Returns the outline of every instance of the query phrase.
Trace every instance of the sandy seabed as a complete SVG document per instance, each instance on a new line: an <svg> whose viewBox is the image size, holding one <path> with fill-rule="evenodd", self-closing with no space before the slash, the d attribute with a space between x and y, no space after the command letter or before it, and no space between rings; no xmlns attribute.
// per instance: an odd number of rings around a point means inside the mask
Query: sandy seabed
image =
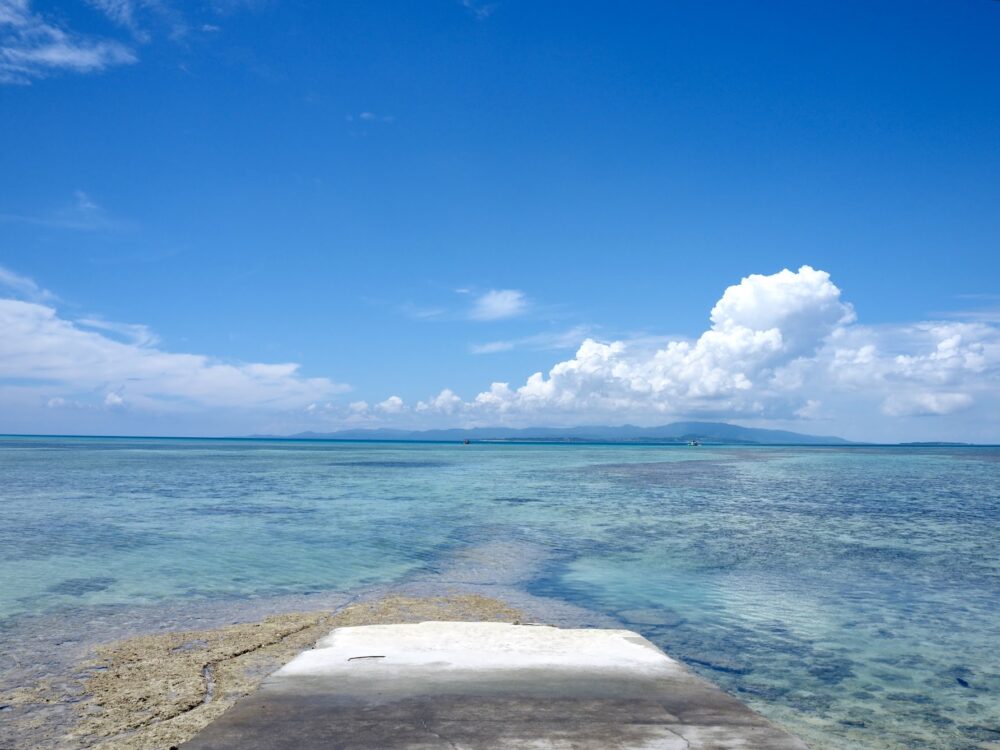
<svg viewBox="0 0 1000 750"><path fill-rule="evenodd" d="M350 605L333 612L304 612L273 615L261 620L211 629L143 635L98 646L93 657L78 664L71 681L40 678L34 685L0 693L0 703L11 715L4 717L21 737L31 736L48 747L111 750L176 748L244 696L254 691L264 678L334 628L344 626L418 622L430 620L518 622L523 614L500 600L476 594L457 594L445 596L411 596L393 595ZM45 707L72 706L56 724L46 719ZM0 750L21 747L0 742Z"/></svg>

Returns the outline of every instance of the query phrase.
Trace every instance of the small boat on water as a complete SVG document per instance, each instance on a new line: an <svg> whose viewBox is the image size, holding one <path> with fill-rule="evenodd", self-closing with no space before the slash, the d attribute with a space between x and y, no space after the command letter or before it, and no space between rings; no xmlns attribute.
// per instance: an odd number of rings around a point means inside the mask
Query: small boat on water
<svg viewBox="0 0 1000 750"><path fill-rule="evenodd" d="M688 445L691 446L699 446L702 444L697 439L693 439L688 441Z"/></svg>

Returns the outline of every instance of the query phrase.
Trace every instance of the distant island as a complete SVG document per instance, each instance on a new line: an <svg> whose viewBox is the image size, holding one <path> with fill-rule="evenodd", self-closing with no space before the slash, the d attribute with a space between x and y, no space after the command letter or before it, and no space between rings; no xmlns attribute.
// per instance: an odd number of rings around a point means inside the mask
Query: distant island
<svg viewBox="0 0 1000 750"><path fill-rule="evenodd" d="M705 443L776 445L845 445L851 442L839 437L810 435L788 431L745 427L721 422L676 422L656 427L623 426L588 426L565 428L538 427L528 428L488 427L418 430L381 429L353 429L327 433L305 432L281 437L302 440L396 440L419 441L536 442L630 442L682 444L694 441ZM277 437L258 435L254 437Z"/></svg>

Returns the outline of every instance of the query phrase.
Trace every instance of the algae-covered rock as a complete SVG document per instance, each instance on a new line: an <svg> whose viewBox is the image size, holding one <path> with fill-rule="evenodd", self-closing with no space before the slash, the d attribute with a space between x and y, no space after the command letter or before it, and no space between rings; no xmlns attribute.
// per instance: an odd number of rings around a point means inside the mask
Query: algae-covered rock
<svg viewBox="0 0 1000 750"><path fill-rule="evenodd" d="M241 623L213 630L162 633L140 636L100 647L94 659L80 666L83 673L82 700L76 704L77 722L60 746L93 747L109 750L172 748L178 746L244 696L254 691L266 676L333 629L342 626L420 622L429 620L518 622L522 614L502 602L475 594L417 598L394 596L354 604L334 613L297 613L272 616L258 622ZM43 693L32 694L35 700L44 700Z"/></svg>

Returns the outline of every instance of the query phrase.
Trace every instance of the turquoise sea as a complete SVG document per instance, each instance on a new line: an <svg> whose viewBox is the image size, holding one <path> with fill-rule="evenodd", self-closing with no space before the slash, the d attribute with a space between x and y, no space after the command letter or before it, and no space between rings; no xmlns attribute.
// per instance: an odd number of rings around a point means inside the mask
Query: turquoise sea
<svg viewBox="0 0 1000 750"><path fill-rule="evenodd" d="M553 620L597 623L617 621L635 630L818 748L1000 748L1000 448L795 447L362 443L226 440L0 438L0 649L6 654L113 636L116 631L73 634L74 622L139 622L208 622L199 612L266 610L271 602L329 602L381 588L469 589L551 606ZM0 689L27 677L23 667L0 677Z"/></svg>

